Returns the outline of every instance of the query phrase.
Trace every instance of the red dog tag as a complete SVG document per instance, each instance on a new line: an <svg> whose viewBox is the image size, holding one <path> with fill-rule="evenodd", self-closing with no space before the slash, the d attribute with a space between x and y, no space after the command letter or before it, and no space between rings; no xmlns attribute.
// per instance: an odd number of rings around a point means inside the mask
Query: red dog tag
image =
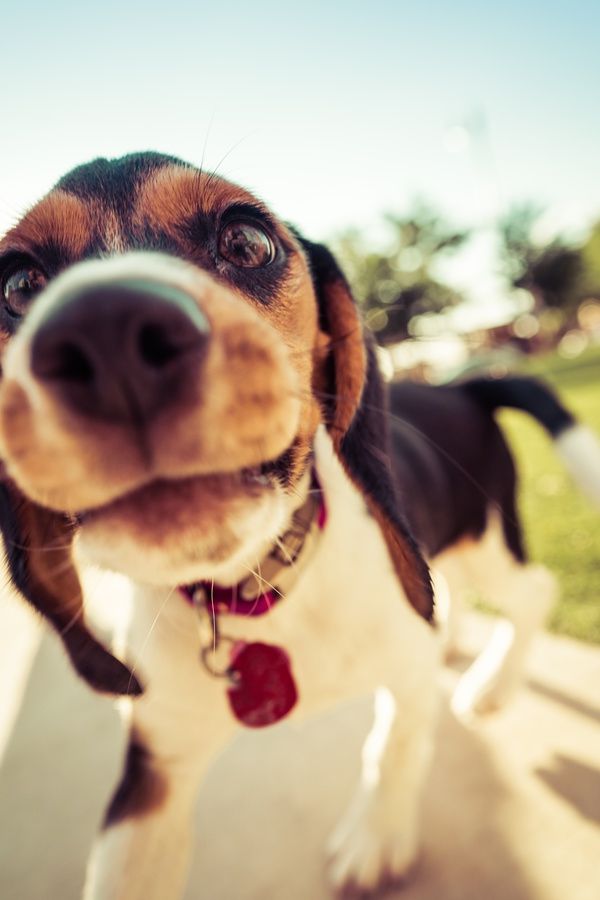
<svg viewBox="0 0 600 900"><path fill-rule="evenodd" d="M289 657L281 648L263 643L247 643L240 642L234 646L229 672L234 682L227 692L233 713L247 727L262 727L275 723L285 716L295 705L297 698L297 689L291 673Z"/></svg>

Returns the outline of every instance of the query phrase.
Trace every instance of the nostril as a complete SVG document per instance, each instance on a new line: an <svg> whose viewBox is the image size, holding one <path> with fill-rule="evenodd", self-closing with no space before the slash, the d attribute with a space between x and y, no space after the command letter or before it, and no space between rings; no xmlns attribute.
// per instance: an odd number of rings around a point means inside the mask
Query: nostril
<svg viewBox="0 0 600 900"><path fill-rule="evenodd" d="M161 368L181 354L182 348L169 337L163 326L156 324L144 324L138 334L138 352L141 359L150 367Z"/></svg>
<svg viewBox="0 0 600 900"><path fill-rule="evenodd" d="M87 384L93 382L95 375L94 368L84 351L75 343L68 341L64 341L54 345L51 349L47 348L45 352L34 354L33 367L35 374L42 378L63 380Z"/></svg>
<svg viewBox="0 0 600 900"><path fill-rule="evenodd" d="M136 351L139 359L149 368L160 369L193 351L200 351L205 342L205 335L188 319L177 315L164 321L146 322L139 329L136 336Z"/></svg>

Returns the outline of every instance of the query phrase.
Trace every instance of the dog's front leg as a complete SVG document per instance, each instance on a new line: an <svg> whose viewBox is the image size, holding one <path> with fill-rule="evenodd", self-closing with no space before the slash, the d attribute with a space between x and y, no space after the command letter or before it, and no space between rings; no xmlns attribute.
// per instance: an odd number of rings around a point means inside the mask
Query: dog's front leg
<svg viewBox="0 0 600 900"><path fill-rule="evenodd" d="M90 861L84 896L86 900L173 900L181 896L187 871L191 837L191 817L200 774L193 764L187 764L182 760L161 760L132 739L128 747L125 772L109 806Z"/></svg>
<svg viewBox="0 0 600 900"><path fill-rule="evenodd" d="M166 718L163 724L168 741L153 741L137 727L134 716L123 774L108 806L101 831L97 838L89 864L84 896L85 900L176 900L182 895L188 868L193 833L192 821L199 784L212 758L227 737L214 734L200 738L194 729L185 741L172 739L182 727Z"/></svg>
<svg viewBox="0 0 600 900"><path fill-rule="evenodd" d="M407 707L403 693L393 693L387 688L378 688L375 697L375 714L373 726L363 748L361 780L348 810L332 836L329 847L331 882L336 889L352 888L361 892L374 890L386 879L396 880L405 876L416 859L419 843L421 795L431 759L437 707L437 693L432 679L419 698L419 706Z"/></svg>
<svg viewBox="0 0 600 900"><path fill-rule="evenodd" d="M133 595L133 617L128 627L127 641L131 658L138 660L145 687L143 696L126 702L129 743L122 777L109 803L102 828L93 850L84 894L85 900L178 900L184 888L192 839L192 820L198 788L208 766L236 730L236 722L229 710L221 680L211 677L200 664L196 612L177 595L159 590L137 589Z"/></svg>

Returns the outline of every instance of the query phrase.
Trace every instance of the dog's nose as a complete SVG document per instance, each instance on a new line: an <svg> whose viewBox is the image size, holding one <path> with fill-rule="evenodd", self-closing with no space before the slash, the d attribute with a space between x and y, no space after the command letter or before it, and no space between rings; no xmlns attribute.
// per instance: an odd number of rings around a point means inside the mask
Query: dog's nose
<svg viewBox="0 0 600 900"><path fill-rule="evenodd" d="M84 288L65 298L39 325L32 341L31 368L37 378L57 392L62 402L88 416L113 421L145 422L166 403L177 400L198 371L209 337L209 324L192 297L175 287L143 280L122 280Z"/></svg>

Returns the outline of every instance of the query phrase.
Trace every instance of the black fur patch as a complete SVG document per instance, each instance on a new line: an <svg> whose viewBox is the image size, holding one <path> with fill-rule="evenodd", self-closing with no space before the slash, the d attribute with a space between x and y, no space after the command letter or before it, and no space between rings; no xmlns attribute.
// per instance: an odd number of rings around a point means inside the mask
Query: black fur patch
<svg viewBox="0 0 600 900"><path fill-rule="evenodd" d="M167 790L165 781L152 767L152 756L138 738L132 737L128 746L123 775L106 811L103 825L104 829L116 824L126 818L140 816L162 803Z"/></svg>
<svg viewBox="0 0 600 900"><path fill-rule="evenodd" d="M430 558L464 537L479 538L485 529L490 509L496 509L500 516L508 546L518 561L526 558L516 507L516 471L509 448L500 429L489 412L472 397L467 384L437 387L400 381L391 387L393 467L401 502L413 532Z"/></svg>
<svg viewBox="0 0 600 900"><path fill-rule="evenodd" d="M141 152L127 155L117 159L98 158L88 163L79 166L69 172L56 183L55 187L84 200L96 200L111 208L120 216L127 217L131 209L131 201L141 180L160 168L173 165L187 168L187 164L178 158L163 154L151 152Z"/></svg>
<svg viewBox="0 0 600 900"><path fill-rule="evenodd" d="M475 378L463 383L463 389L490 413L500 407L514 408L529 413L555 438L568 428L575 424L575 418L561 403L549 387L534 378L512 376L500 378Z"/></svg>

